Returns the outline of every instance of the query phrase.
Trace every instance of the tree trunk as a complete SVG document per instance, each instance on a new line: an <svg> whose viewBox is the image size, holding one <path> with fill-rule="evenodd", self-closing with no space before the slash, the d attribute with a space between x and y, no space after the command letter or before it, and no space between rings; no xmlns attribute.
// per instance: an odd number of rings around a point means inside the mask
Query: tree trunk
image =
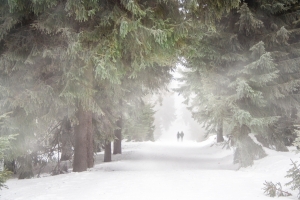
<svg viewBox="0 0 300 200"><path fill-rule="evenodd" d="M114 132L116 139L114 141L114 145L113 154L121 154L122 152L122 144L121 146L122 138L122 117L121 117L116 121L118 129L117 128Z"/></svg>
<svg viewBox="0 0 300 200"><path fill-rule="evenodd" d="M90 103L90 99L83 99L85 100L78 99L78 105L77 115L78 123L75 127L75 143L74 154L73 171L76 172L86 171L88 167L89 168L93 167L94 163L93 152L94 154L93 147L93 134L92 115L92 111L87 109ZM93 67L89 66L84 72L83 79L87 82L81 87L86 87L86 89L93 89ZM88 96L87 98L92 98Z"/></svg>
<svg viewBox="0 0 300 200"><path fill-rule="evenodd" d="M107 140L105 142L104 160L104 162L111 162L111 142Z"/></svg>
<svg viewBox="0 0 300 200"><path fill-rule="evenodd" d="M224 141L223 134L223 121L222 121L218 124L217 135L217 143L222 142Z"/></svg>
<svg viewBox="0 0 300 200"><path fill-rule="evenodd" d="M88 168L90 168L94 167L94 146L93 148L94 143L93 132L92 117L92 113L93 112L89 111L90 116L89 114L90 119L89 122L89 126L87 128L87 139L88 143L87 150L88 155L87 158L87 162Z"/></svg>
<svg viewBox="0 0 300 200"><path fill-rule="evenodd" d="M64 118L62 122L62 127L61 129L62 131L60 140L61 144L61 156L60 161L63 161L70 160L72 157L73 152L72 147L73 146L72 143L71 139L72 137L72 129L70 119L69 121L68 117L64 117Z"/></svg>
<svg viewBox="0 0 300 200"><path fill-rule="evenodd" d="M88 170L86 169L92 167L93 167L93 144L92 117L92 112L90 111L84 111L82 106L81 103L78 107L77 116L79 122L78 123L75 127L75 143L74 154L73 171L76 172L80 172Z"/></svg>
<svg viewBox="0 0 300 200"><path fill-rule="evenodd" d="M20 172L19 177L17 178L21 179L25 179L34 177L33 171L32 160L32 156L30 155L26 155L25 157L21 157L17 160L19 160L20 167L18 171Z"/></svg>

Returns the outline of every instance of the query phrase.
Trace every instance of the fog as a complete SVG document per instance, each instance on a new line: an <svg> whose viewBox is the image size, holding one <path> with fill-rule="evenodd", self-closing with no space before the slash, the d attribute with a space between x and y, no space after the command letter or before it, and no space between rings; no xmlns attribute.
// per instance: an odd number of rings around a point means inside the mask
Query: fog
<svg viewBox="0 0 300 200"><path fill-rule="evenodd" d="M157 104L155 108L156 112L155 117L155 130L154 134L156 138L156 140L161 141L177 141L177 132L183 131L185 135L184 136L184 141L189 140L202 141L205 134L204 128L193 119L190 112L186 107L186 106L183 102L184 98L176 92L171 90L178 87L178 82L174 79L169 86L169 91L162 95L162 104ZM180 76L178 72L174 72L173 76L176 78Z"/></svg>

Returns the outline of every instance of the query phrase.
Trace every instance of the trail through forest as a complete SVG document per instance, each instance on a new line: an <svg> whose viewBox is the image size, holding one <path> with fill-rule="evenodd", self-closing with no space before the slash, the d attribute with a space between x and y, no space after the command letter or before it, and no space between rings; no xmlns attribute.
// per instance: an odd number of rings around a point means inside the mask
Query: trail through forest
<svg viewBox="0 0 300 200"><path fill-rule="evenodd" d="M25 180L12 179L7 182L9 189L4 189L0 191L1 199L8 200L81 200L85 199L90 200L103 199L112 200L116 199L129 200L141 199L145 200L162 199L195 200L193 199L212 200L218 199L229 200L238 200L242 199L247 200L266 200L271 198L263 194L263 181L287 181L283 178L285 174L285 170L290 168L289 163L290 158L296 159L298 156L291 152L283 153L268 151L269 156L256 162L254 166L244 169L237 170L239 165L233 165L233 150L224 149L220 146L214 145L214 138L212 137L205 141L200 143L188 141L180 142L146 142L140 143L136 142L124 143L124 149L122 155L113 156L113 163L102 163L103 153L97 155L97 161L95 167L86 172L78 173L71 173L55 176L50 176ZM286 197L280 199L296 199L296 193L294 192L294 197Z"/></svg>
<svg viewBox="0 0 300 200"><path fill-rule="evenodd" d="M104 164L99 166L101 169L118 171L119 170L124 171L125 169L129 171L166 171L173 170L171 171L188 170L217 170L215 169L224 170L235 170L238 166L232 164L233 156L230 150L220 152L220 148L209 148L212 144L205 142L200 144L195 142L188 141L186 142L176 142L136 143L138 150L134 151L128 151L122 156L115 158L123 160L122 167L117 163ZM101 155L97 160L102 160Z"/></svg>

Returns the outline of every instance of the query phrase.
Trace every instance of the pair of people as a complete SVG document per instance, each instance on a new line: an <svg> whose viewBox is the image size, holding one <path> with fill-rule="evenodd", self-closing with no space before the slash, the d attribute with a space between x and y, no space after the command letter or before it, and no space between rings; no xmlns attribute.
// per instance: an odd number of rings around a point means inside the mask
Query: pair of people
<svg viewBox="0 0 300 200"><path fill-rule="evenodd" d="M184 134L182 130L180 134L180 132L177 133L177 140L178 142L180 138L182 142L183 140Z"/></svg>

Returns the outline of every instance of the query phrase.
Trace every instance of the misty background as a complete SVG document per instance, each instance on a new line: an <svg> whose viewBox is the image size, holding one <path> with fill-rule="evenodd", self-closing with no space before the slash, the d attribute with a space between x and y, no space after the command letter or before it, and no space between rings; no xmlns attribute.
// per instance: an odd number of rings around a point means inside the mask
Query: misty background
<svg viewBox="0 0 300 200"><path fill-rule="evenodd" d="M156 141L177 141L177 132L184 131L184 140L201 141L204 139L205 134L205 130L202 125L195 121L192 117L191 113L183 102L184 98L178 93L172 90L178 87L180 83L175 79L181 76L178 71L184 67L182 66L177 66L177 70L173 74L173 79L168 87L168 91L166 91L159 96L155 96L152 98L152 102L156 102L154 109L156 112L154 116L155 118L154 124L155 126L154 136ZM157 97L161 99L160 101L157 101Z"/></svg>

